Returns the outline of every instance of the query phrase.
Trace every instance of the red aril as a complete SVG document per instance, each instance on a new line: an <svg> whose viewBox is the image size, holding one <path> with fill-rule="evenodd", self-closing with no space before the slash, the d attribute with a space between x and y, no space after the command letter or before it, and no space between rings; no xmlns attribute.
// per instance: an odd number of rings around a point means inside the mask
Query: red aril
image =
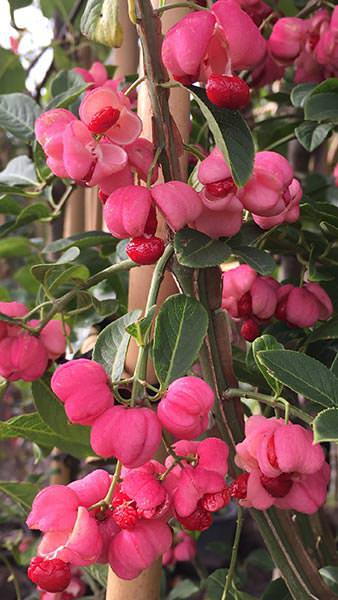
<svg viewBox="0 0 338 600"><path fill-rule="evenodd" d="M212 74L209 78L206 85L206 93L209 100L219 108L227 108L233 110L237 110L245 107L249 103L250 97L250 89L246 82L237 76L232 76Z"/></svg>
<svg viewBox="0 0 338 600"><path fill-rule="evenodd" d="M136 263L142 265L149 265L155 263L158 259L163 254L164 250L164 244L163 240L159 238L154 236L150 237L143 236L134 238L127 244L126 248L126 252L130 259Z"/></svg>
<svg viewBox="0 0 338 600"><path fill-rule="evenodd" d="M111 106L107 106L97 112L88 124L88 128L92 133L97 134L101 134L105 132L117 122L119 118L120 114L120 110L116 109Z"/></svg>
<svg viewBox="0 0 338 600"><path fill-rule="evenodd" d="M71 573L69 564L60 559L55 558L50 560L37 556L32 559L27 571L28 576L31 581L44 590L53 593L64 591L69 585L71 578Z"/></svg>
<svg viewBox="0 0 338 600"><path fill-rule="evenodd" d="M247 341L251 342L255 340L260 334L260 329L257 323L252 319L246 319L248 320L244 321L241 327L240 332L241 336Z"/></svg>

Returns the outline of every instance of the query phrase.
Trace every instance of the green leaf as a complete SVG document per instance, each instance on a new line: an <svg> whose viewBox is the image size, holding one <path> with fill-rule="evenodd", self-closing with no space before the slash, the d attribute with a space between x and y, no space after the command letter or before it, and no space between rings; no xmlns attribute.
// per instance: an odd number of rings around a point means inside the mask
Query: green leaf
<svg viewBox="0 0 338 600"><path fill-rule="evenodd" d="M29 95L19 93L0 95L0 127L14 135L14 136L27 142L32 142L34 135L34 125L36 120L40 113L40 107Z"/></svg>
<svg viewBox="0 0 338 600"><path fill-rule="evenodd" d="M61 70L52 80L50 86L50 90L53 97L58 96L67 92L72 88L80 88L84 86L84 81L80 74L79 74L73 70Z"/></svg>
<svg viewBox="0 0 338 600"><path fill-rule="evenodd" d="M38 185L38 183L33 162L27 155L21 155L9 161L5 169L0 172L0 183L12 186L27 186L34 187ZM11 193L15 193L14 189Z"/></svg>
<svg viewBox="0 0 338 600"><path fill-rule="evenodd" d="M258 353L258 359L268 370L270 374L282 383L296 392L317 403L323 406L329 407L338 405L338 380L327 367L320 362L311 357L299 352L288 350L274 350L270 351L262 351Z"/></svg>
<svg viewBox="0 0 338 600"><path fill-rule="evenodd" d="M108 233L99 230L97 231L90 231L77 234L51 242L44 248L43 253L52 253L66 250L75 245L80 249L104 245L111 245L112 249L116 246L116 240Z"/></svg>
<svg viewBox="0 0 338 600"><path fill-rule="evenodd" d="M327 120L338 124L338 79L336 78L326 79L326 80L315 87L305 99L304 104L304 113L305 119L315 121L322 121Z"/></svg>
<svg viewBox="0 0 338 600"><path fill-rule="evenodd" d="M35 140L33 147L33 155L36 172L38 178L40 182L45 182L46 180L52 173L47 164L46 163L46 156L40 144Z"/></svg>
<svg viewBox="0 0 338 600"><path fill-rule="evenodd" d="M204 90L195 86L190 86L188 89L193 96L206 120L214 138L215 142L231 169L233 177L238 186L243 186L248 180L252 172L254 157L254 142L249 128L239 112L226 109L219 109L208 100Z"/></svg>
<svg viewBox="0 0 338 600"><path fill-rule="evenodd" d="M334 358L330 367L331 372L338 378L338 353L337 353Z"/></svg>
<svg viewBox="0 0 338 600"><path fill-rule="evenodd" d="M9 50L0 47L0 88L3 94L8 94L23 89L25 85L25 71L21 64L19 56Z"/></svg>
<svg viewBox="0 0 338 600"><path fill-rule="evenodd" d="M228 569L217 569L207 578L206 583L207 594L208 600L221 600L222 598ZM227 600L255 600L252 596L244 592L234 589L234 585L229 591L227 595Z"/></svg>
<svg viewBox="0 0 338 600"><path fill-rule="evenodd" d="M185 600L190 599L192 595L196 594L200 588L193 582L187 579L185 579L176 584L169 594L166 600Z"/></svg>
<svg viewBox="0 0 338 600"><path fill-rule="evenodd" d="M174 241L175 251L178 262L183 265L193 268L204 268L219 265L229 258L231 251L225 242L221 240L212 239L200 232L187 228L185 228L176 233Z"/></svg>
<svg viewBox="0 0 338 600"><path fill-rule="evenodd" d="M338 594L338 567L336 566L326 566L319 569L319 572L328 586L334 593Z"/></svg>
<svg viewBox="0 0 338 600"><path fill-rule="evenodd" d="M273 336L265 334L255 339L251 346L255 362L258 368L267 382L276 395L280 396L283 386L280 382L270 375L269 371L265 367L261 362L259 358L259 352L266 350L283 350L283 345L278 342Z"/></svg>
<svg viewBox="0 0 338 600"><path fill-rule="evenodd" d="M208 329L208 316L204 307L195 299L181 294L170 296L163 304L156 319L155 324L153 351L153 358L156 374L163 388L167 387L172 381L186 374L196 359Z"/></svg>
<svg viewBox="0 0 338 600"><path fill-rule="evenodd" d="M4 237L10 232L14 231L19 228L35 221L48 218L50 216L50 212L48 208L45 204L39 203L35 203L24 207L20 213L15 220L8 221L0 227L0 238Z"/></svg>
<svg viewBox="0 0 338 600"><path fill-rule="evenodd" d="M22 208L22 207L21 203L14 199L13 197L9 196L2 196L0 199L0 212L1 214L12 215L17 215L21 212ZM1 185L0 187L0 193L1 191Z"/></svg>
<svg viewBox="0 0 338 600"><path fill-rule="evenodd" d="M10 2L11 10L15 11L14 10L28 6L32 3L32 0L11 0Z"/></svg>
<svg viewBox="0 0 338 600"><path fill-rule="evenodd" d="M208 596L208 600L221 600L228 570L226 569L216 569L207 579L206 587ZM229 600L234 600L234 597L232 591L230 591Z"/></svg>
<svg viewBox="0 0 338 600"><path fill-rule="evenodd" d="M98 336L93 352L93 359L102 365L111 379L116 382L120 377L123 371L126 352L129 343L130 335L126 330L126 327L137 320L141 314L141 310L134 310L119 318L105 328Z"/></svg>
<svg viewBox="0 0 338 600"><path fill-rule="evenodd" d="M32 389L35 405L39 413L42 420L57 434L60 439L60 449L78 458L85 458L89 456L94 456L95 454L90 445L90 428L83 426L70 424L67 420L64 409L62 405L50 388L49 382L45 378L41 378L32 382Z"/></svg>
<svg viewBox="0 0 338 600"><path fill-rule="evenodd" d="M338 443L338 408L328 408L317 415L313 422L314 436L314 441L318 443L327 441L328 442L334 442Z"/></svg>
<svg viewBox="0 0 338 600"><path fill-rule="evenodd" d="M316 86L316 84L310 83L302 83L293 88L290 96L293 106L298 108L302 108L307 97L312 91Z"/></svg>
<svg viewBox="0 0 338 600"><path fill-rule="evenodd" d="M123 40L123 31L119 21L119 0L88 0L81 19L80 27L82 34L91 40L105 45L111 47L121 47Z"/></svg>
<svg viewBox="0 0 338 600"><path fill-rule="evenodd" d="M42 419L38 412L29 413L15 417L6 421L0 421L0 439L6 439L20 437L31 441L41 446L48 447L46 448L62 445L62 438L55 433Z"/></svg>
<svg viewBox="0 0 338 600"><path fill-rule="evenodd" d="M103 588L107 588L108 570L108 565L104 564L94 564L86 567L82 567L82 568L89 576L100 584Z"/></svg>
<svg viewBox="0 0 338 600"><path fill-rule="evenodd" d="M298 140L303 147L310 152L314 151L317 147L321 145L327 137L330 132L333 128L333 125L330 123L325 123L318 125L313 122L309 122L305 121L299 126L295 130L296 136Z"/></svg>
<svg viewBox="0 0 338 600"><path fill-rule="evenodd" d="M150 331L155 313L156 309L156 304L149 309L147 316L137 320L133 323L126 327L126 331L135 338L139 346L144 346L147 342L148 338L148 334Z"/></svg>
<svg viewBox="0 0 338 600"><path fill-rule="evenodd" d="M34 499L37 494L40 490L39 486L36 484L25 482L14 482L0 481L0 492L4 494L9 497L17 504L27 513L31 510L31 506Z"/></svg>
<svg viewBox="0 0 338 600"><path fill-rule="evenodd" d="M249 246L239 246L233 249L233 254L240 259L245 263L249 265L256 270L259 274L264 275L269 275L276 269L276 264L272 256L267 252L263 250L253 247Z"/></svg>
<svg viewBox="0 0 338 600"><path fill-rule="evenodd" d="M0 257L5 258L17 257L21 257L29 255L31 251L30 245L28 239L23 237L7 237L9 238L0 240Z"/></svg>
<svg viewBox="0 0 338 600"><path fill-rule="evenodd" d="M338 318L335 318L330 321L326 322L322 324L318 327L307 337L306 342L307 345L314 342L319 340L338 339Z"/></svg>
<svg viewBox="0 0 338 600"><path fill-rule="evenodd" d="M88 83L82 82L82 86L78 85L75 87L70 88L66 91L56 96L50 101L46 107L46 111L55 108L68 108L88 87Z"/></svg>
<svg viewBox="0 0 338 600"><path fill-rule="evenodd" d="M116 313L119 305L118 299L108 299L98 300L95 296L91 296L92 303L94 308L99 315L104 316L110 316Z"/></svg>
<svg viewBox="0 0 338 600"><path fill-rule="evenodd" d="M280 578L271 582L268 587L265 591L262 597L262 600L293 600L283 580Z"/></svg>
<svg viewBox="0 0 338 600"><path fill-rule="evenodd" d="M50 294L55 294L56 290L67 283L72 281L76 282L80 280L81 281L85 281L89 278L90 274L89 269L84 265L76 264L68 267L61 273L54 278L52 282L46 282Z"/></svg>

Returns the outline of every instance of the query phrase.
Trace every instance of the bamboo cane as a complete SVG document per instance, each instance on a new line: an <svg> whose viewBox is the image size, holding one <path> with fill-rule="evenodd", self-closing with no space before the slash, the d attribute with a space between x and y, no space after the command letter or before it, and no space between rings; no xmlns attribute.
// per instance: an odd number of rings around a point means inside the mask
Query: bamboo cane
<svg viewBox="0 0 338 600"><path fill-rule="evenodd" d="M109 569L109 574L106 600L159 600L160 594L161 562L157 561L152 566L135 579L131 581L124 581L120 579ZM151 266L130 270L128 310L145 307L153 269ZM189 117L189 96L185 91L178 89L173 89L170 95L170 108L183 140L188 141L190 128ZM146 83L140 86L138 98L138 112L143 122L143 136L152 139L151 104L147 90ZM161 286L158 302L158 306L169 296L178 291L171 275L167 273ZM187 12L181 9L167 11L162 20L164 32ZM131 343L126 362L126 371L133 372L137 355L137 346ZM160 220L157 235L165 238L165 227L164 222ZM182 170L186 170L186 158L182 158L181 165ZM154 380L154 373L150 371L148 375L149 380ZM153 0L154 7L158 7L158 0ZM168 5L176 0L169 0Z"/></svg>

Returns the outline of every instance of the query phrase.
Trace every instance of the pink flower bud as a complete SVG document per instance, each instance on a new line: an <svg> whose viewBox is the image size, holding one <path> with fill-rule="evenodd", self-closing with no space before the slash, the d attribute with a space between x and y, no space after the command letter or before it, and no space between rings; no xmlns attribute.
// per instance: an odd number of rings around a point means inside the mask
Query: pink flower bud
<svg viewBox="0 0 338 600"><path fill-rule="evenodd" d="M153 199L157 206L164 216L169 226L175 231L177 231L196 220L201 213L202 209L202 204L198 193L185 183L178 181L171 181L166 183L156 185L152 188L151 193Z"/></svg>
<svg viewBox="0 0 338 600"><path fill-rule="evenodd" d="M122 491L134 501L138 510L143 512L144 518L148 518L148 514L153 518L159 515L162 516L162 508L167 508L169 503L168 493L165 487L165 480L161 481L158 477L165 472L165 467L155 460L151 460L140 467L136 469L131 469L124 475L121 487ZM166 516L169 510L166 510Z"/></svg>
<svg viewBox="0 0 338 600"><path fill-rule="evenodd" d="M144 235L148 218L152 203L152 198L149 190L145 187L132 185L117 189L109 196L104 206L103 215L107 226L112 235L117 238L140 237Z"/></svg>
<svg viewBox="0 0 338 600"><path fill-rule="evenodd" d="M133 175L130 167L128 165L116 173L100 179L99 190L106 196L105 201L111 193L119 188L133 185Z"/></svg>
<svg viewBox="0 0 338 600"><path fill-rule="evenodd" d="M208 384L198 377L189 376L180 378L170 384L167 391L159 403L157 413L162 426L176 437L183 437L186 439L192 439L205 432L208 427L209 418L209 414L214 402L214 395L213 391Z"/></svg>
<svg viewBox="0 0 338 600"><path fill-rule="evenodd" d="M75 566L85 566L96 562L100 555L102 550L102 540L96 519L91 515L87 509L83 507L78 507L76 520L72 529L66 530L50 531L44 535L38 549L41 556L54 556Z"/></svg>
<svg viewBox="0 0 338 600"><path fill-rule="evenodd" d="M76 121L76 117L69 111L65 109L52 109L39 116L35 123L35 134L38 141L43 148L47 156L47 164L52 171L59 177L69 177L65 167L63 159L63 134L66 127L69 123Z"/></svg>
<svg viewBox="0 0 338 600"><path fill-rule="evenodd" d="M14 301L12 302L8 302L2 301L4 302L0 302L0 313L2 313L10 317L21 317L25 316L28 312L28 310L27 306L22 303Z"/></svg>
<svg viewBox="0 0 338 600"><path fill-rule="evenodd" d="M3 314L13 318L25 316L29 311L27 307L23 304L19 302L0 302L0 313L4 313ZM18 326L9 324L4 321L0 321L0 340L7 336L18 335L23 330Z"/></svg>
<svg viewBox="0 0 338 600"><path fill-rule="evenodd" d="M176 513L181 517L186 517L192 514L197 507L198 502L205 494L219 492L223 490L225 486L224 478L216 472L207 470L200 466L194 467L187 465L182 468L181 472L173 500Z"/></svg>
<svg viewBox="0 0 338 600"><path fill-rule="evenodd" d="M299 205L303 194L302 188L297 179L293 179L288 189L287 193L283 195L280 213L274 216L266 217L253 214L253 218L256 224L263 229L269 229L284 222L289 223L294 223L299 219L300 211Z"/></svg>
<svg viewBox="0 0 338 600"><path fill-rule="evenodd" d="M252 20L240 7L236 1L230 0L218 0L211 8L224 35L233 70L249 69L256 66L263 60L266 50L266 43L259 30ZM245 30L245 36L242 35Z"/></svg>
<svg viewBox="0 0 338 600"><path fill-rule="evenodd" d="M242 217L243 207L240 201L235 197L233 197L230 205L228 204L226 209L214 211L215 205L213 206L213 210L211 210L205 206L206 202L204 197L203 199L204 207L201 215L197 218L193 224L194 228L214 239L221 237L231 237L235 235L240 231L242 223Z"/></svg>
<svg viewBox="0 0 338 600"><path fill-rule="evenodd" d="M240 198L245 208L257 215L267 217L278 215L284 210L286 201L283 197L289 193L289 188L293 179L293 171L291 166L287 160L281 155L277 153L269 151L265 151L256 153L253 174L248 182L241 191Z"/></svg>
<svg viewBox="0 0 338 600"><path fill-rule="evenodd" d="M77 510L80 503L78 498L75 492L67 486L59 485L52 485L41 490L35 498L32 505L32 509L27 518L27 524L30 529L38 529L44 532L53 531L67 530L73 527L77 517Z"/></svg>
<svg viewBox="0 0 338 600"><path fill-rule="evenodd" d="M278 19L273 28L269 41L269 48L272 55L275 59L283 64L291 64L297 57L300 53L304 43L307 29L307 22L302 19L294 17L286 17Z"/></svg>
<svg viewBox="0 0 338 600"><path fill-rule="evenodd" d="M74 423L85 425L90 425L114 403L114 398L109 386L109 380L102 366L94 361L86 359L79 359L70 361L59 366L53 375L51 381L51 387L53 391L65 405L65 411L70 421Z"/></svg>
<svg viewBox="0 0 338 600"><path fill-rule="evenodd" d="M333 307L330 299L325 290L315 283L306 283L304 287L298 288L288 284L281 287L277 294L278 303L276 313L277 318L287 321L290 324L299 327L310 327L314 325L317 320L327 320L333 314Z"/></svg>
<svg viewBox="0 0 338 600"><path fill-rule="evenodd" d="M195 558L197 551L197 546L196 542L190 535L183 531L182 531L177 534L178 542L173 551L174 556L174 560L179 561L185 561L190 562Z"/></svg>
<svg viewBox="0 0 338 600"><path fill-rule="evenodd" d="M194 456L197 465L208 471L212 471L224 478L228 469L228 464L227 464L229 452L227 444L218 438L214 438L210 437L200 442L196 442L184 440L181 440L172 445L175 451L179 456ZM166 468L172 465L172 458L170 455L165 462ZM180 467L175 467L172 472L179 476L181 471ZM182 464L188 464L184 460Z"/></svg>
<svg viewBox="0 0 338 600"><path fill-rule="evenodd" d="M108 472L102 469L96 469L96 470L84 477L67 485L67 488L70 488L76 495L81 506L88 508L105 497L108 491L111 481L111 477Z"/></svg>
<svg viewBox="0 0 338 600"><path fill-rule="evenodd" d="M105 67L101 62L95 61L89 70L80 67L76 67L72 70L81 75L85 82L92 83L96 86L101 86L105 84L108 79L108 75L107 71Z"/></svg>
<svg viewBox="0 0 338 600"><path fill-rule="evenodd" d="M154 146L150 141L144 138L138 138L133 143L126 146L125 149L128 155L129 165L135 169L139 177L145 182L147 181L148 173L154 159ZM155 184L158 177L158 167L156 164L153 170L150 184Z"/></svg>
<svg viewBox="0 0 338 600"><path fill-rule="evenodd" d="M198 168L198 178L201 183L205 185L226 179L230 177L231 173L230 169L225 160L221 151L216 147L215 147L206 158L202 160Z"/></svg>
<svg viewBox="0 0 338 600"><path fill-rule="evenodd" d="M66 347L66 338L65 334L70 335L70 329L68 325L63 326L62 322L58 320L50 320L45 326L39 334L39 338L43 344L46 349L50 360L54 360L58 358L65 353ZM38 324L39 320L35 323Z"/></svg>
<svg viewBox="0 0 338 600"><path fill-rule="evenodd" d="M148 521L140 520L133 530L121 530L118 534L113 537L109 551L109 563L116 575L123 579L133 579L139 575L142 571L148 567L165 552L169 549L172 541L172 536L170 528L164 523L160 521Z"/></svg>
<svg viewBox="0 0 338 600"><path fill-rule="evenodd" d="M260 276L248 265L240 265L240 266L224 272L222 276L223 285L222 296L222 306L235 318L241 317L245 318L253 316L263 320L270 318L274 314L277 304L277 299L276 290L278 287L278 282L272 281L268 278Z"/></svg>
<svg viewBox="0 0 338 600"><path fill-rule="evenodd" d="M156 415L151 409L145 408L125 408L121 406L116 406L104 412L94 423L91 432L91 444L94 451L100 456L107 458L113 456L117 458L128 468L135 468L142 465L153 457L159 447L161 440L161 425Z"/></svg>
<svg viewBox="0 0 338 600"><path fill-rule="evenodd" d="M48 357L47 352L41 341L37 338L25 332L20 334L15 337L6 337L0 341L0 374L9 381L15 381L21 379L25 381L33 381L42 376L46 369L48 364Z"/></svg>
<svg viewBox="0 0 338 600"><path fill-rule="evenodd" d="M200 66L207 52L207 49L213 33L215 24L215 18L211 12L203 11L189 13L168 31L164 39L162 47L162 59L167 69L173 74L174 78L186 84L190 84L197 80L199 76Z"/></svg>
<svg viewBox="0 0 338 600"><path fill-rule="evenodd" d="M324 289L317 283L311 282L307 282L309 283L305 283L305 289L313 295L315 296L319 304L319 320L328 320L332 316L333 312L333 306L332 302L330 298Z"/></svg>
<svg viewBox="0 0 338 600"><path fill-rule="evenodd" d="M63 131L63 162L66 170L67 176L90 187L100 183L101 180L119 171L125 167L127 163L127 154L121 147L103 138L97 142L85 124L78 120L69 123ZM91 93L96 93L96 89Z"/></svg>

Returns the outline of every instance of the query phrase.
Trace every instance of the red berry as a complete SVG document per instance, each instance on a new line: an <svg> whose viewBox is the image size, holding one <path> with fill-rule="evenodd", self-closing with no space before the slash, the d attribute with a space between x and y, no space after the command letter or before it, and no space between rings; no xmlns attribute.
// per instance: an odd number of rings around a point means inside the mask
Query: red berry
<svg viewBox="0 0 338 600"><path fill-rule="evenodd" d="M252 319L247 319L247 320L243 322L240 332L241 336L246 340L250 342L254 341L260 334L260 329L257 323Z"/></svg>
<svg viewBox="0 0 338 600"><path fill-rule="evenodd" d="M114 510L113 514L113 518L116 524L122 529L133 529L135 526L139 518L136 508L131 505L124 503L119 506Z"/></svg>
<svg viewBox="0 0 338 600"><path fill-rule="evenodd" d="M241 499L245 499L247 495L247 483L248 481L249 475L248 473L244 473L240 475L231 483L229 490L230 495L232 498Z"/></svg>
<svg viewBox="0 0 338 600"><path fill-rule="evenodd" d="M155 234L157 227L157 221L156 210L154 206L152 205L150 209L149 213L145 227L145 231L144 229L145 234L153 236Z"/></svg>
<svg viewBox="0 0 338 600"><path fill-rule="evenodd" d="M29 567L27 573L32 582L44 590L53 593L64 591L69 585L71 578L71 572L69 564L60 559L47 559L37 556L32 559Z"/></svg>
<svg viewBox="0 0 338 600"><path fill-rule="evenodd" d="M98 197L102 204L104 205L109 196L106 194L100 189L99 189L98 193Z"/></svg>
<svg viewBox="0 0 338 600"><path fill-rule="evenodd" d="M212 518L210 512L206 510L199 504L194 512L190 515L186 517L178 517L179 522L187 529L191 531L203 531L207 529L211 526L212 522Z"/></svg>
<svg viewBox="0 0 338 600"><path fill-rule="evenodd" d="M143 265L149 265L155 263L158 259L163 254L164 250L164 244L163 240L155 236L149 237L142 236L134 238L127 244L126 248L126 252L130 259L134 261L135 263Z"/></svg>
<svg viewBox="0 0 338 600"><path fill-rule="evenodd" d="M237 189L236 185L231 177L218 181L206 184L205 187L207 192L211 195L217 197L222 197L226 196L231 193L235 193Z"/></svg>
<svg viewBox="0 0 338 600"><path fill-rule="evenodd" d="M202 507L207 511L214 512L223 508L229 503L230 499L228 488L224 488L224 490L216 493L208 493L204 495L200 503Z"/></svg>
<svg viewBox="0 0 338 600"><path fill-rule="evenodd" d="M95 114L88 124L88 128L92 133L99 134L104 133L118 121L120 114L119 110L110 106L106 106Z"/></svg>
<svg viewBox="0 0 338 600"><path fill-rule="evenodd" d="M232 76L212 74L209 78L206 85L206 93L209 100L219 108L227 108L232 110L236 110L244 107L249 103L250 97L250 89L246 82L237 76Z"/></svg>
<svg viewBox="0 0 338 600"><path fill-rule="evenodd" d="M250 292L246 292L239 300L237 306L238 316L241 317L248 317L252 315L252 299L251 294Z"/></svg>
<svg viewBox="0 0 338 600"><path fill-rule="evenodd" d="M275 498L282 498L286 496L289 492L293 484L290 474L282 473L281 475L275 478L266 477L265 475L261 475L260 480L262 485L269 494Z"/></svg>

